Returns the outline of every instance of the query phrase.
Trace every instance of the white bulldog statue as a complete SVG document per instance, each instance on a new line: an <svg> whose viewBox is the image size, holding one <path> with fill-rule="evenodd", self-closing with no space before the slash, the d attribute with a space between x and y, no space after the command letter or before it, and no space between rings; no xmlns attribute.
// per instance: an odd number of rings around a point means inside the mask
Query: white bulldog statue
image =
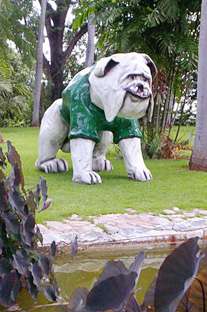
<svg viewBox="0 0 207 312"><path fill-rule="evenodd" d="M131 53L115 54L109 57L100 59L94 66L84 69L74 77L62 94L62 99L58 99L47 109L42 120L39 136L39 151L37 160L35 166L47 173L64 172L68 172L68 164L66 160L56 158L57 151L61 149L65 152L71 152L71 156L73 169L73 177L71 181L88 184L97 184L102 182L100 176L94 171L111 171L113 168L110 162L105 156L108 146L113 139L115 143L119 143L124 158L125 164L129 178L139 181L149 181L153 178L150 172L145 166L141 150L140 136L142 136L137 119L141 118L147 114L149 119L151 119L154 105L152 91L152 81L157 72L156 66L148 55L133 52Z"/></svg>

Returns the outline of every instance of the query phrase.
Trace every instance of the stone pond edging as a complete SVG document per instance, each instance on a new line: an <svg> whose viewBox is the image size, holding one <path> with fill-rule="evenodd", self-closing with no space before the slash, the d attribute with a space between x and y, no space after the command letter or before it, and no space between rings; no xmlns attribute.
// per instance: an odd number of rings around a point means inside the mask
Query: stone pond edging
<svg viewBox="0 0 207 312"><path fill-rule="evenodd" d="M172 245L190 238L197 236L202 240L207 239L207 210L194 208L191 212L186 212L176 207L171 210L164 210L162 214L156 215L151 213L143 214L145 213L138 214L135 210L128 208L124 214L114 214L95 216L90 216L86 222L79 215L72 215L69 219L62 222L54 221L45 221L45 225L40 224L38 225L43 236L43 243L44 247L49 246L54 239L59 250L70 250L71 242L77 235L79 249L114 249L114 246L123 245L129 246L133 245L150 246L148 245L157 246Z"/></svg>

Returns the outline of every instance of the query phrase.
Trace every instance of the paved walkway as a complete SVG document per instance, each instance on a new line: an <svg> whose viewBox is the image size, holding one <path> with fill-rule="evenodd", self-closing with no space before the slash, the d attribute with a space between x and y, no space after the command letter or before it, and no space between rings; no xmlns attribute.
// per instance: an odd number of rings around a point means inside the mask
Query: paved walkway
<svg viewBox="0 0 207 312"><path fill-rule="evenodd" d="M46 221L44 225L39 225L43 238L44 245L47 246L55 239L57 245L62 248L65 246L69 248L72 240L77 236L79 248L106 248L113 248L114 244L119 245L128 244L153 245L171 245L189 238L197 236L203 239L207 239L207 210L199 209L193 209L192 212L185 212L175 206L172 210L164 210L163 213L156 216L151 213L145 214L138 214L132 209L126 209L126 214L116 214L102 215L98 217L92 216L88 218L88 221L83 221L79 215L72 215L69 219L62 222L52 221Z"/></svg>

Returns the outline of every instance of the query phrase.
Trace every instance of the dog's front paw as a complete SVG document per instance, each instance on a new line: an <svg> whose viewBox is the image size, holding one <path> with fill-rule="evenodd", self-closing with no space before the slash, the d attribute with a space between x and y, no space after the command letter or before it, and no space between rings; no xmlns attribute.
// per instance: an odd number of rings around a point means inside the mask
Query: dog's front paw
<svg viewBox="0 0 207 312"><path fill-rule="evenodd" d="M102 183L101 177L95 172L93 171L89 172L85 172L80 176L73 176L73 177L72 181L74 182L88 184L98 184Z"/></svg>
<svg viewBox="0 0 207 312"><path fill-rule="evenodd" d="M93 170L98 171L109 171L113 170L113 166L112 166L111 162L104 157L100 158L95 158L94 156L92 163Z"/></svg>
<svg viewBox="0 0 207 312"><path fill-rule="evenodd" d="M55 173L64 172L68 172L68 164L66 160L62 159L51 159L53 160L49 160L41 164L39 167L42 170L46 172L44 173Z"/></svg>
<svg viewBox="0 0 207 312"><path fill-rule="evenodd" d="M144 182L151 181L152 179L152 175L148 168L144 166L145 167L138 168L133 171L129 173L128 174L128 178L138 181Z"/></svg>

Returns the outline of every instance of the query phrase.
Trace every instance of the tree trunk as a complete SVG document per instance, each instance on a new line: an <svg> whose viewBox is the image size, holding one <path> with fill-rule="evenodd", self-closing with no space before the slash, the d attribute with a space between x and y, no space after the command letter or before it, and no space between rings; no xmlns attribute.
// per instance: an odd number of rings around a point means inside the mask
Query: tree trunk
<svg viewBox="0 0 207 312"><path fill-rule="evenodd" d="M94 44L95 30L95 26L93 22L94 18L94 15L90 15L88 19L88 41L87 45L86 58L85 67L88 67L93 65L94 61Z"/></svg>
<svg viewBox="0 0 207 312"><path fill-rule="evenodd" d="M50 47L51 59L50 63L44 56L44 67L50 87L50 94L51 102L61 97L61 94L64 88L63 79L63 75L64 69L66 62L74 48L77 43L80 39L87 31L87 25L82 26L79 31L75 32L71 36L71 38L66 50L64 50L64 38L65 24L66 18L71 2L65 1L57 1L57 7L55 10L48 1L47 6L46 19L45 24Z"/></svg>
<svg viewBox="0 0 207 312"><path fill-rule="evenodd" d="M206 93L207 87L207 74L206 76L207 68L207 61L206 63L207 55L207 42L206 38L207 34L207 0L202 0L201 17L201 25L199 43L199 52L198 75L198 96L197 113L196 124L195 141L193 151L190 162L189 167L192 170L200 170L207 171L207 91Z"/></svg>
<svg viewBox="0 0 207 312"><path fill-rule="evenodd" d="M35 91L33 109L33 113L32 126L39 126L39 109L40 105L41 87L41 83L43 67L43 49L44 33L45 17L47 0L42 0L41 3L41 12L39 28L38 43L38 47L36 64L36 68L35 87Z"/></svg>

